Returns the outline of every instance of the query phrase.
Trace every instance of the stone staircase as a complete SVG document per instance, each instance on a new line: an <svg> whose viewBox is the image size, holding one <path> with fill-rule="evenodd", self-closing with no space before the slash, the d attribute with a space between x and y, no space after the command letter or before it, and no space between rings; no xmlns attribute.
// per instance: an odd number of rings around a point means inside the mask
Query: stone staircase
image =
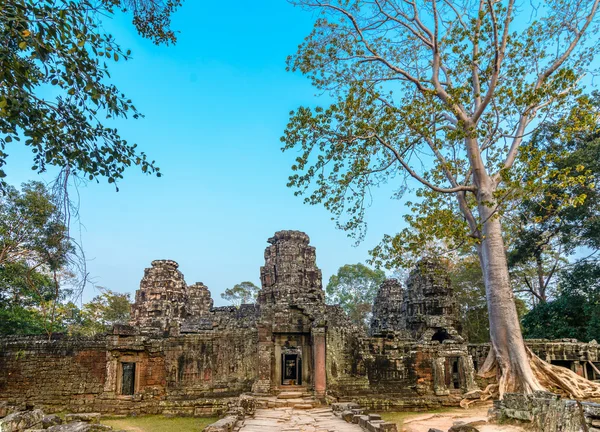
<svg viewBox="0 0 600 432"><path fill-rule="evenodd" d="M290 387L280 391L276 396L268 396L254 395L258 408L283 408L287 407L297 409L311 409L321 406L320 401L314 397L312 393L306 387L294 386L290 386Z"/></svg>

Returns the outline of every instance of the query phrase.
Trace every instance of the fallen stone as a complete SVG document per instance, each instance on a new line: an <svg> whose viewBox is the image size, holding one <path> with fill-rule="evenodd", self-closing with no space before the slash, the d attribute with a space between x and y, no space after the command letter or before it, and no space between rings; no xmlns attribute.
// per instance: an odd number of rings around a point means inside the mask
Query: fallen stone
<svg viewBox="0 0 600 432"><path fill-rule="evenodd" d="M434 428L430 428L428 432L445 432L439 429Z"/></svg>
<svg viewBox="0 0 600 432"><path fill-rule="evenodd" d="M46 429L46 432L98 432L113 431L114 429L109 426L79 421L60 425L56 425Z"/></svg>
<svg viewBox="0 0 600 432"><path fill-rule="evenodd" d="M339 402L335 403L332 403L331 406L332 411L337 412L349 411L350 410L359 408L358 404L354 402Z"/></svg>
<svg viewBox="0 0 600 432"><path fill-rule="evenodd" d="M52 414L53 415L48 415L42 418L41 425L42 423L42 429L47 429L53 426L63 424L63 420L58 415Z"/></svg>
<svg viewBox="0 0 600 432"><path fill-rule="evenodd" d="M469 424L461 423L463 424L456 424L451 427L448 431L449 432L481 432L477 428Z"/></svg>
<svg viewBox="0 0 600 432"><path fill-rule="evenodd" d="M341 418L347 422L350 423L352 423L352 419L354 415L351 410L346 410L341 413Z"/></svg>
<svg viewBox="0 0 600 432"><path fill-rule="evenodd" d="M74 422L99 423L101 414L99 413L78 413L76 414L68 414L65 416L65 420L67 423Z"/></svg>
<svg viewBox="0 0 600 432"><path fill-rule="evenodd" d="M205 428L203 432L232 432L235 427L237 423L237 418L232 416L228 416L213 423Z"/></svg>
<svg viewBox="0 0 600 432"><path fill-rule="evenodd" d="M28 411L21 411L10 414L0 420L0 432L17 432L33 428L41 423L42 418L44 417L44 413L39 409Z"/></svg>

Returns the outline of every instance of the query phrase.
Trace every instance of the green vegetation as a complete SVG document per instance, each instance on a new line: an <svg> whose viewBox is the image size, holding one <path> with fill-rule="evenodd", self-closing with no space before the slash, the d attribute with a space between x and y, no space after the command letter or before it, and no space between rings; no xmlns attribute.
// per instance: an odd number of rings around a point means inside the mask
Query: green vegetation
<svg viewBox="0 0 600 432"><path fill-rule="evenodd" d="M99 120L130 117L137 118L141 115L130 100L111 83L107 63L130 59L131 52L120 47L110 34L104 33L102 20L111 18L118 9L132 9L133 22L140 34L158 43L175 42L175 35L169 28L171 14L182 0L157 1L153 0L79 0L70 2L27 0L6 0L0 10L0 130L0 178L6 177L2 167L6 164L8 155L4 151L9 143L20 143L31 148L33 155L32 170L42 173L50 166L60 167L67 176L78 175L91 180L105 177L111 184L122 178L124 170L131 165L139 165L143 172L161 174L153 162L148 161L146 155L121 137L116 129ZM0 188L6 187L6 183L0 183Z"/></svg>
<svg viewBox="0 0 600 432"><path fill-rule="evenodd" d="M326 300L328 304L339 304L346 312L352 321L358 325L367 325L369 315L372 309L372 305L378 289L385 279L385 274L382 270L376 269L372 269L362 264L348 264L339 268L337 274L331 276L326 288Z"/></svg>
<svg viewBox="0 0 600 432"><path fill-rule="evenodd" d="M531 338L575 338L581 341L588 342L592 340L600 341L600 264L596 263L583 262L562 273L559 284L559 292L555 299L538 305L523 318L524 336Z"/></svg>
<svg viewBox="0 0 600 432"><path fill-rule="evenodd" d="M201 432L207 426L217 420L217 418L175 417L167 417L159 415L147 415L149 416L129 417L120 418L114 417L103 418L101 423L115 428L113 429L134 432Z"/></svg>
<svg viewBox="0 0 600 432"><path fill-rule="evenodd" d="M0 332L17 334L30 333L44 333L50 334L57 329L55 325L60 313L60 304L70 293L70 288L77 284L75 272L79 263L75 244L69 236L67 226L63 223L64 217L63 210L43 183L31 182L23 185L20 191L8 185L0 196L0 315L1 319Z"/></svg>
<svg viewBox="0 0 600 432"><path fill-rule="evenodd" d="M232 305L239 308L241 304L255 303L257 295L260 288L251 282L246 281L235 285L231 288L226 289L221 295L222 298L232 303Z"/></svg>

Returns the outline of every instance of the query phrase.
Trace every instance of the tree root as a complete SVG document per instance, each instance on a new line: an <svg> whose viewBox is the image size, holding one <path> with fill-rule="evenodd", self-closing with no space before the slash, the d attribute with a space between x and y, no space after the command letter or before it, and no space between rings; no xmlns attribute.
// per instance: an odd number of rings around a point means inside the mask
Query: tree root
<svg viewBox="0 0 600 432"><path fill-rule="evenodd" d="M569 369L548 363L537 356L528 348L526 348L529 358L531 369L541 388L550 392L566 397L574 399L600 398L600 384L586 379L578 375ZM483 401L498 397L502 398L503 394L507 391L506 385L507 379L503 377L497 361L494 356L492 350L477 375L483 378L491 378L496 377L498 384L492 384L488 385L481 395L480 400ZM467 407L474 402L463 400L466 402L461 401L461 405ZM531 393L532 391L526 388L524 393Z"/></svg>
<svg viewBox="0 0 600 432"><path fill-rule="evenodd" d="M586 379L578 375L569 369L551 364L544 361L527 349L530 356L530 364L534 374L542 386L552 392L575 399L600 398L600 384Z"/></svg>

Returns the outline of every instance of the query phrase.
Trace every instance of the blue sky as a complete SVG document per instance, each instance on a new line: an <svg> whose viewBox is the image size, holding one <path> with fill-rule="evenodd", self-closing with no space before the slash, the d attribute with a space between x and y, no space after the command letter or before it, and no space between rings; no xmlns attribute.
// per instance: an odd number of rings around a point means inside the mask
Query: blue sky
<svg viewBox="0 0 600 432"><path fill-rule="evenodd" d="M317 250L318 264L323 271L325 285L330 275L346 263L364 262L368 257L368 250L377 244L385 233L395 233L402 227L403 201L390 199L394 185L378 192L368 214L369 230L365 241L357 248L344 232L337 230L329 213L321 207L307 206L285 186L294 155L281 153L279 139L287 123L289 112L299 106L324 103L304 76L285 72L285 61L311 29L314 16L281 0L235 1L225 3L187 0L174 16L173 27L180 31L177 46L158 47L137 35L127 16L119 16L104 25L123 46L132 49L134 60L116 63L112 69L113 82L132 100L146 118L116 122L121 134L155 159L165 175L161 178L145 176L131 168L120 183L118 192L108 183L91 183L80 189L81 202L82 240L88 261L88 270L95 283L116 291L134 293L145 269L153 259L169 258L177 261L189 284L200 281L208 285L216 304L226 304L218 295L225 289L246 279L259 285L259 273L267 238L279 229L297 229L307 232ZM31 155L16 143L8 149L7 181L16 185L39 176L31 170ZM85 301L97 293L90 286L84 295ZM51 173L42 177L51 181Z"/></svg>

